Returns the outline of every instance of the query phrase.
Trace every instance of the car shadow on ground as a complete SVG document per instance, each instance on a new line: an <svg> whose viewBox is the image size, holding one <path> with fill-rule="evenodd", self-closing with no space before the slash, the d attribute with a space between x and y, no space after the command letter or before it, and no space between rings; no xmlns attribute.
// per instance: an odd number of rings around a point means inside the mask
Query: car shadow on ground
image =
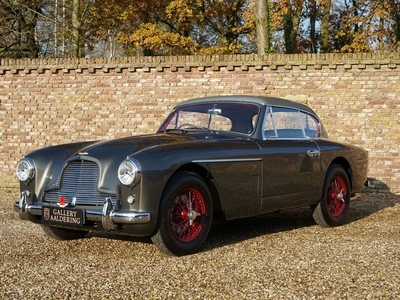
<svg viewBox="0 0 400 300"><path fill-rule="evenodd" d="M296 229L314 226L315 224L309 207L305 207L303 208L291 209L262 215L254 217L228 221L222 220L215 220L202 251L210 250L216 248L238 243L261 236L282 232L289 231Z"/></svg>
<svg viewBox="0 0 400 300"><path fill-rule="evenodd" d="M213 220L213 224L205 244L200 251L205 251L222 246L235 243L258 236L296 229L297 228L306 227L315 225L311 215L311 211L309 207L304 207L271 213L249 218L238 219L229 221L220 219ZM118 235L111 233L95 232L91 232L84 238L90 238L94 237L101 238L110 238L115 240L146 243L152 243L150 237L137 237L125 235Z"/></svg>
<svg viewBox="0 0 400 300"><path fill-rule="evenodd" d="M140 243L151 244L152 242L150 238L148 237L139 237L135 236L123 235L105 232L90 232L84 237L87 238L100 238L111 239L119 241L135 242Z"/></svg>
<svg viewBox="0 0 400 300"><path fill-rule="evenodd" d="M265 214L254 217L228 221L219 219L213 221L213 224L209 234L200 252L208 251L217 248L238 243L247 240L261 236L304 228L314 226L318 226L313 219L310 207L303 207ZM352 199L350 206L348 223L356 222L380 211L400 203L400 195L395 195L391 193L364 192L358 197ZM112 238L110 239L142 243L152 243L149 237L135 237L119 235L108 233L91 232L87 237Z"/></svg>
<svg viewBox="0 0 400 300"><path fill-rule="evenodd" d="M299 229L312 226L318 226L315 222L312 216L312 212L310 207L304 207L266 214L255 217L229 221L219 220L215 221L202 251L205 251L224 246L237 243L260 236ZM352 199L349 210L347 224L361 220L380 211L400 203L400 195L395 195L391 193L386 193L366 192L357 197Z"/></svg>

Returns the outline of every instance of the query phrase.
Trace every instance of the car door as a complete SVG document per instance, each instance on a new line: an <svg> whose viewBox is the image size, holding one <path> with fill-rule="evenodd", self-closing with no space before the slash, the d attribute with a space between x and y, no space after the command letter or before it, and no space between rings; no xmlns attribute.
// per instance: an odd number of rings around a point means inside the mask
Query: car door
<svg viewBox="0 0 400 300"><path fill-rule="evenodd" d="M268 107L264 123L264 139L259 143L261 148L263 164L262 201L262 212L268 212L286 208L302 206L317 202L321 196L323 180L323 173L321 169L320 150L316 141L318 138L320 125L317 119L310 115L292 108L274 107Z"/></svg>

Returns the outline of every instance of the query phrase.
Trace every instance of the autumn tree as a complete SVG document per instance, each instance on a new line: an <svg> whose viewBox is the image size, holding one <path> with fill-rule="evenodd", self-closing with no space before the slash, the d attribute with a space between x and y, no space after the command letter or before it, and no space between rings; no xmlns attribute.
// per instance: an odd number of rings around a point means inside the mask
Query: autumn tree
<svg viewBox="0 0 400 300"><path fill-rule="evenodd" d="M243 42L254 40L254 18L250 2L246 0L225 0L217 1L195 0L182 0L164 1L160 1L153 1L158 4L159 10L148 18L151 22L142 22L137 30L132 30L130 34L126 33L120 33L120 39L123 44L137 50L143 48L154 54L202 54L225 53L236 53L247 50Z"/></svg>
<svg viewBox="0 0 400 300"><path fill-rule="evenodd" d="M273 23L275 28L279 31L283 31L283 35L285 48L285 53L293 53L297 52L297 39L299 30L301 26L303 8L305 0L273 0Z"/></svg>
<svg viewBox="0 0 400 300"><path fill-rule="evenodd" d="M41 1L37 0L26 0L18 2L10 0L2 0L0 8L0 57L4 57L21 58L25 57L34 58L38 57L40 46L35 36L35 32L37 25L38 17L41 12Z"/></svg>
<svg viewBox="0 0 400 300"><path fill-rule="evenodd" d="M398 50L400 41L400 1L396 0L391 0L390 3L391 10L390 8L391 17L393 21L393 33L394 45L393 49L394 51Z"/></svg>
<svg viewBox="0 0 400 300"><path fill-rule="evenodd" d="M253 41L255 33L254 22L254 12L250 2L245 0L208 1L197 1L202 4L194 8L195 16L198 16L197 23L197 27L202 34L195 39L200 47L200 53L208 54L221 53L241 53L249 51L253 52L253 49L244 46L244 42Z"/></svg>
<svg viewBox="0 0 400 300"><path fill-rule="evenodd" d="M330 49L334 52L371 52L396 51L398 46L399 38L398 32L399 24L399 5L398 1L392 0L378 0L374 1L366 0L346 0L333 3L331 14L330 29Z"/></svg>
<svg viewBox="0 0 400 300"><path fill-rule="evenodd" d="M394 0L246 0L65 0L0 0L0 57L63 57L145 55L182 55L205 54L264 53L270 52L291 53L344 52L378 52L397 51L400 40L400 0Z"/></svg>
<svg viewBox="0 0 400 300"><path fill-rule="evenodd" d="M170 27L172 25L164 22L167 20L165 8L169 1L164 1L160 0L150 1L138 0L134 1L128 0L106 0L104 1L96 1L90 10L91 20L91 35L98 37L98 42L107 45L109 56L118 48L123 55L144 54L152 54L150 50L146 50L144 45L140 45L129 39L133 32L136 32L144 24L160 24L160 26ZM151 38L152 33L148 32L147 35ZM150 43L150 40L145 41Z"/></svg>
<svg viewBox="0 0 400 300"><path fill-rule="evenodd" d="M138 9L135 9L134 5L138 3L138 1L124 0L107 0L106 3L101 1L97 1L90 7L91 25L89 30L92 37L97 37L97 43L96 52L100 56L106 56L111 57L119 55L130 55L129 50L126 50L119 42L119 36L125 34L134 28L138 28L141 22L141 17L138 12Z"/></svg>

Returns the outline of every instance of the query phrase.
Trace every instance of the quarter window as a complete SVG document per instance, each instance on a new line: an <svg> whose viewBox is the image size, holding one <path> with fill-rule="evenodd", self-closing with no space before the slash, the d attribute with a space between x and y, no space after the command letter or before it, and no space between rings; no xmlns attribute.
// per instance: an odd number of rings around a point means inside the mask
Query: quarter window
<svg viewBox="0 0 400 300"><path fill-rule="evenodd" d="M264 130L266 138L274 138L293 139L311 137L319 137L319 123L317 119L311 115L301 111L295 109L279 107L269 107L265 122Z"/></svg>

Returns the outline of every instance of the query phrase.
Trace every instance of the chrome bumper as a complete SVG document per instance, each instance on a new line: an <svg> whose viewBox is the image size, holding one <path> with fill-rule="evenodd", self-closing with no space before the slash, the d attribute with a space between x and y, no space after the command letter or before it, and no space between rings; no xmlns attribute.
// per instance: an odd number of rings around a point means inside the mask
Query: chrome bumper
<svg viewBox="0 0 400 300"><path fill-rule="evenodd" d="M101 211L99 210L95 210L85 209L85 216L86 220L95 221L101 221L102 227L106 230L110 230L115 228L117 224L141 224L150 222L150 212L138 212L115 210L113 206L112 202L110 198L106 198L103 206ZM42 216L43 202L31 203L28 202L30 193L26 190L21 193L21 197L19 201L14 204L14 209L19 212L19 217L24 220L29 219L29 216Z"/></svg>

